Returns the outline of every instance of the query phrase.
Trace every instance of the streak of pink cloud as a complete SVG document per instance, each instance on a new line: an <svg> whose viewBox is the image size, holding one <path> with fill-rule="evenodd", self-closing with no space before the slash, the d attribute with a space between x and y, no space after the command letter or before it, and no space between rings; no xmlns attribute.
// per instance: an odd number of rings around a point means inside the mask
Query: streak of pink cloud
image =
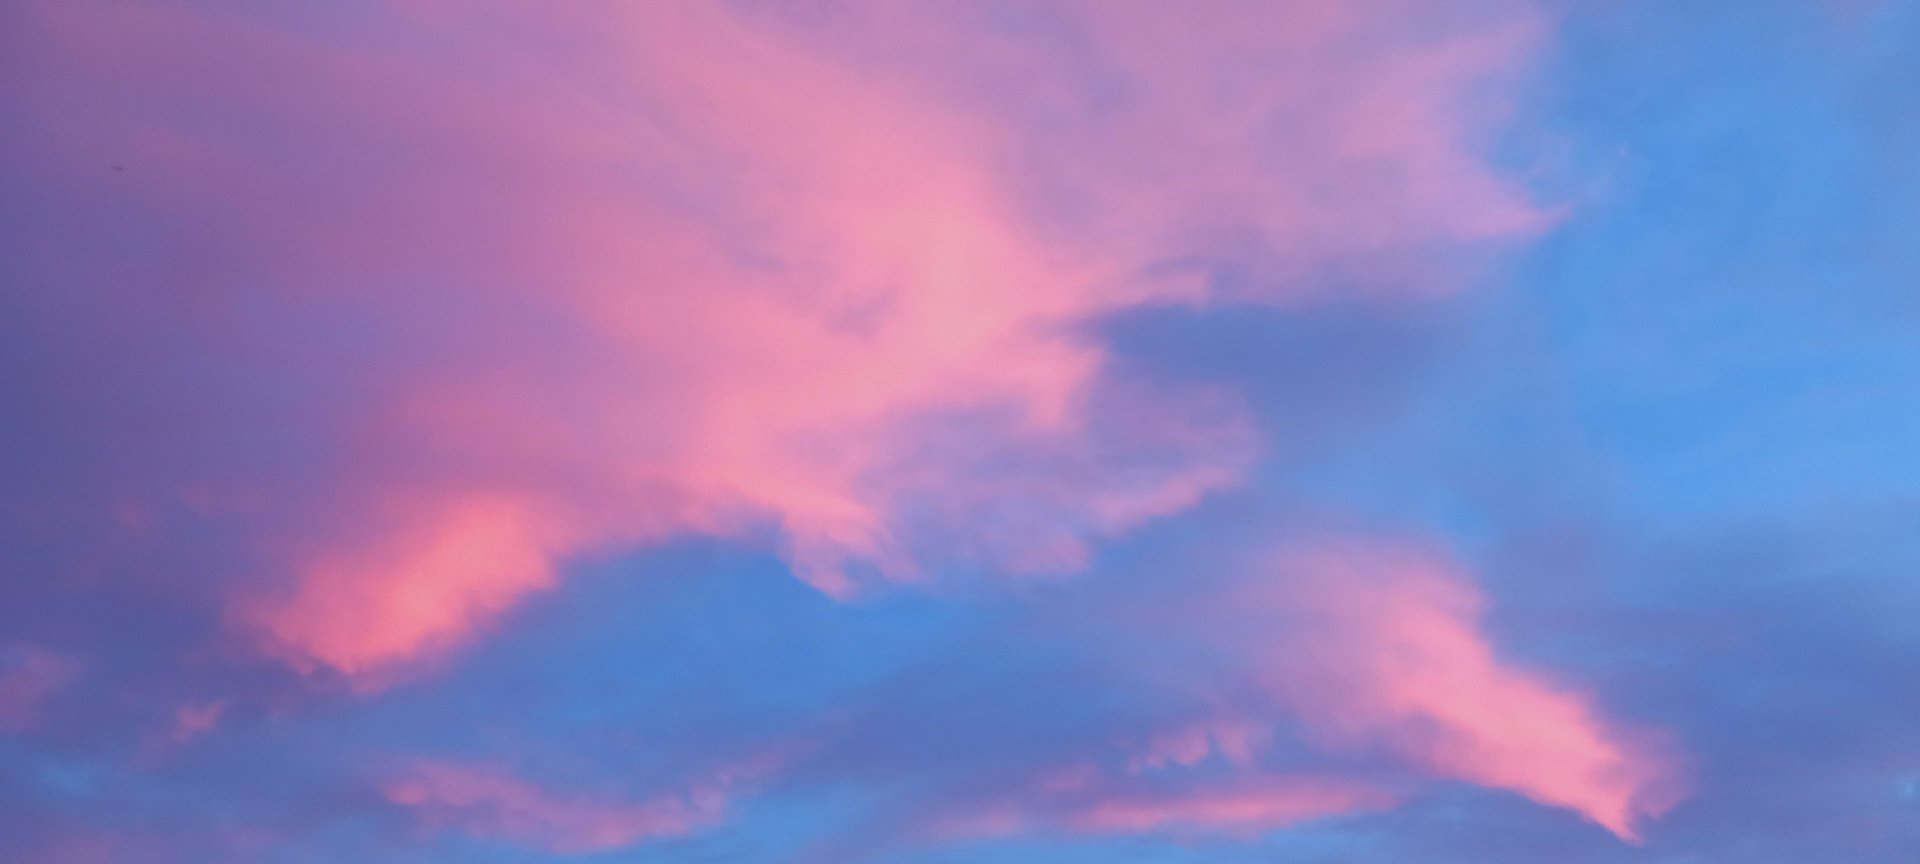
<svg viewBox="0 0 1920 864"><path fill-rule="evenodd" d="M942 806L941 829L958 834L1001 834L1036 828L1090 833L1191 832L1260 833L1322 816L1390 808L1435 780L1454 780L1518 794L1536 802L1577 813L1630 842L1685 796L1682 772L1658 734L1607 718L1592 697L1540 671L1502 660L1480 623L1482 599L1469 578L1445 557L1419 544L1395 540L1352 540L1289 549L1216 581L1198 581L1182 598L1092 610L1092 617L1123 628L1112 635L1141 654L1116 657L1114 674L1136 694L1160 693L1189 719L1153 728L1106 731L1110 742L1066 768L1042 767L981 800L955 798Z"/></svg>
<svg viewBox="0 0 1920 864"><path fill-rule="evenodd" d="M1189 789L1176 793L1109 795L1070 815L1069 822L1074 828L1091 833L1136 833L1160 830L1188 830L1197 829L1255 833L1335 814L1382 809L1395 802L1391 794L1358 783L1314 778L1268 778L1250 783L1240 783L1218 788Z"/></svg>
<svg viewBox="0 0 1920 864"><path fill-rule="evenodd" d="M1478 624L1483 600L1470 581L1439 555L1414 547L1351 545L1292 554L1276 564L1272 577L1233 598L1236 605L1271 615L1267 625L1248 619L1237 646L1254 654L1255 676L1331 748L1384 748L1438 776L1514 791L1539 802L1576 811L1627 840L1638 839L1641 824L1678 803L1677 770L1644 734L1606 720L1589 696L1535 671L1501 661Z"/></svg>
<svg viewBox="0 0 1920 864"><path fill-rule="evenodd" d="M911 580L955 561L1011 573L1068 573L1085 565L1091 544L1192 505L1243 477L1264 446L1231 395L1157 390L1122 377L1092 328L1103 316L1148 304L1289 300L1322 268L1368 271L1415 294L1448 287L1415 264L1427 251L1526 235L1545 217L1476 154L1500 112L1484 94L1522 65L1539 35L1530 15L1493 27L1449 21L1412 3L1375 1L1260 4L1067 3L1052 11L1087 40L1079 54L936 5L854 4L815 22L750 4L374 4L345 11L331 28L287 28L264 12L41 2L31 18L72 60L70 87L112 99L150 93L138 114L77 115L43 131L52 150L133 163L121 193L221 238L218 270L192 274L196 290L246 309L248 363L323 382L343 407L320 427L325 480L295 487L265 476L194 483L224 499L274 502L260 541L266 568L292 577L234 598L233 618L302 666L334 668L374 687L393 669L460 645L529 593L552 586L564 561L694 533L769 536L803 580L837 597L859 590L864 576ZM1220 279L1209 263L1230 256L1262 261L1255 279Z"/></svg>
<svg viewBox="0 0 1920 864"><path fill-rule="evenodd" d="M635 802L549 790L491 766L422 760L383 785L382 793L388 801L407 809L426 826L562 853L596 852L627 847L646 840L682 836L718 822L724 816L726 785L721 783Z"/></svg>
<svg viewBox="0 0 1920 864"><path fill-rule="evenodd" d="M1000 801L941 821L938 831L959 836L995 836L1019 834L1038 830L1090 835L1151 833L1253 835L1331 815L1383 809L1397 802L1394 793L1368 784L1336 777L1260 773L1182 784L1155 784L1103 775L1088 765L1085 771L1044 776L1041 783L1010 800Z"/></svg>

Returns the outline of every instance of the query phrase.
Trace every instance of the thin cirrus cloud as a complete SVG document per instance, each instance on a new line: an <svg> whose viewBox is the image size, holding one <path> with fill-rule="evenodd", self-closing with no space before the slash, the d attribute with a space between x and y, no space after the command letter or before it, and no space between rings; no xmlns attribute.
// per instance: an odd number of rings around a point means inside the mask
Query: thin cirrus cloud
<svg viewBox="0 0 1920 864"><path fill-rule="evenodd" d="M313 19L220 6L37 4L29 14L65 56L51 88L120 93L137 80L156 100L136 115L78 113L39 130L50 141L133 163L124 180L150 216L232 237L198 274L128 266L145 291L194 290L249 310L232 358L306 382L329 399L303 478L220 469L180 490L205 511L246 513L267 578L232 600L233 619L293 661L377 684L394 667L446 653L529 593L553 585L561 561L694 533L771 537L801 578L833 595L954 565L1046 574L1083 568L1091 544L1237 483L1264 446L1231 394L1154 386L1118 373L1092 325L1115 311L1152 304L1287 300L1319 272L1440 291L1449 280L1406 267L1430 249L1496 242L1536 231L1546 217L1474 155L1500 114L1497 84L1524 64L1539 29L1528 15L1460 19L1398 3L1220 4L1197 17L1145 3L1038 6L1009 21L983 10L854 3L809 13L774 4L606 4L560 7L364 4Z"/></svg>

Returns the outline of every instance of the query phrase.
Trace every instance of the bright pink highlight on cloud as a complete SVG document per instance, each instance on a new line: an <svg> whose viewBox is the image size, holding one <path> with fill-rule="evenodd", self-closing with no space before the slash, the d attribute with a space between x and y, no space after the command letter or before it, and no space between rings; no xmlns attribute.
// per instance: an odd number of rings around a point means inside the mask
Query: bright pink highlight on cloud
<svg viewBox="0 0 1920 864"><path fill-rule="evenodd" d="M1469 582L1440 557L1416 548L1352 547L1324 548L1283 558L1270 578L1234 598L1238 605L1274 613L1272 632L1243 634L1261 654L1258 675L1328 744L1339 747L1384 747L1439 775L1517 792L1542 803L1574 810L1626 839L1635 839L1642 820L1662 814L1679 800L1673 769L1646 746L1644 738L1603 720L1589 698L1534 672L1501 662L1478 625L1483 599Z"/></svg>
<svg viewBox="0 0 1920 864"><path fill-rule="evenodd" d="M378 545L354 550L346 560L315 560L302 571L298 592L289 604L262 607L253 613L279 640L341 670L353 673L373 672L383 662L432 646L432 640L450 638L506 608L524 593L551 583L553 539L537 536L542 521L513 497L475 497L397 516L401 519L420 514L431 520L409 530L397 522Z"/></svg>
<svg viewBox="0 0 1920 864"><path fill-rule="evenodd" d="M681 836L720 820L725 804L723 789L704 789L631 803L553 792L489 767L443 762L421 762L382 788L387 800L409 809L427 826L549 850L558 853L583 853L621 848L647 839Z"/></svg>

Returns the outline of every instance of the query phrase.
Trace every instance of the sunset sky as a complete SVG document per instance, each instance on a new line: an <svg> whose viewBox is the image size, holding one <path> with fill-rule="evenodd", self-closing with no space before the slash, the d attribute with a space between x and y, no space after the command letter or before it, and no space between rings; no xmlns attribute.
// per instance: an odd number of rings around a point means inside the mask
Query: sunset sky
<svg viewBox="0 0 1920 864"><path fill-rule="evenodd" d="M10 0L0 3L0 861L16 864L1907 864L1920 860L1920 1L1882 0Z"/></svg>

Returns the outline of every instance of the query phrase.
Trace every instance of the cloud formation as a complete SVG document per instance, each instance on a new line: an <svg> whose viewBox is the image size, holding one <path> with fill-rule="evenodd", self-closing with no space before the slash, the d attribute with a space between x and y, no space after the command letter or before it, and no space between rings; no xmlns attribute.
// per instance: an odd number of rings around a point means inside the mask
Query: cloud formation
<svg viewBox="0 0 1920 864"><path fill-rule="evenodd" d="M193 477L170 494L256 515L262 570L294 576L237 597L233 616L296 661L377 682L390 667L455 646L529 592L551 585L560 562L691 533L766 537L811 585L840 596L873 578L912 579L952 566L1044 574L1083 568L1090 543L1183 508L1242 477L1262 445L1230 394L1159 389L1118 373L1092 327L1106 314L1147 304L1287 299L1327 272L1422 293L1448 287L1415 264L1431 251L1527 234L1543 216L1474 154L1500 110L1490 85L1522 63L1538 30L1526 16L1452 17L1398 3L1215 4L1196 16L1146 4L1059 3L1012 10L850 3L806 9L778 4L353 5L315 26L294 13L214 5L32 4L23 18L63 55L33 97L111 100L137 87L160 96L137 115L99 109L47 121L36 142L111 162L138 219L195 225L209 252L185 272L122 255L114 277L162 299L197 291L226 338L196 347L329 395L320 426L255 430L308 439L309 465ZM243 393L222 423L260 423Z"/></svg>
<svg viewBox="0 0 1920 864"><path fill-rule="evenodd" d="M0 4L0 707L0 859L19 863L182 864L631 858L843 864L1237 860L1620 863L1649 859L1911 863L1920 840L1920 644L1915 641L1917 346L1909 287L1920 268L1920 119L1896 82L1920 80L1920 1L1884 0L1839 16L1815 4L1599 4L1542 0L968 0L675 0L668 2L20 0Z"/></svg>
<svg viewBox="0 0 1920 864"><path fill-rule="evenodd" d="M718 821L724 813L726 788L716 785L632 803L553 792L493 767L441 761L422 761L383 784L382 793L387 800L410 810L423 825L438 830L455 829L473 836L501 840L558 853L580 853L622 848L643 840L681 836Z"/></svg>
<svg viewBox="0 0 1920 864"><path fill-rule="evenodd" d="M1189 704L1189 719L1151 731L1125 733L1130 749L1042 775L1007 812L1059 815L1059 824L1079 830L1135 831L1170 825L1222 829L1270 829L1330 813L1383 808L1417 790L1421 780L1453 780L1518 793L1539 803L1575 812L1628 840L1684 797L1680 768L1656 735L1608 720L1588 695L1502 658L1480 625L1482 599L1469 577L1435 551L1407 541L1321 540L1308 546L1284 548L1224 579L1194 580L1182 598L1155 598L1147 608L1124 602L1097 614L1124 656L1137 693L1161 691L1163 704Z"/></svg>
<svg viewBox="0 0 1920 864"><path fill-rule="evenodd" d="M1235 607L1252 612L1250 627L1268 631L1245 633L1259 682L1297 712L1319 740L1336 747L1382 747L1436 775L1517 792L1542 803L1574 810L1626 839L1635 839L1639 825L1679 802L1678 776L1651 739L1614 726L1600 715L1590 698L1539 673L1502 662L1478 624L1483 601L1476 588L1443 559L1418 548L1341 548L1336 546L1297 554L1279 565L1286 576L1235 598Z"/></svg>

